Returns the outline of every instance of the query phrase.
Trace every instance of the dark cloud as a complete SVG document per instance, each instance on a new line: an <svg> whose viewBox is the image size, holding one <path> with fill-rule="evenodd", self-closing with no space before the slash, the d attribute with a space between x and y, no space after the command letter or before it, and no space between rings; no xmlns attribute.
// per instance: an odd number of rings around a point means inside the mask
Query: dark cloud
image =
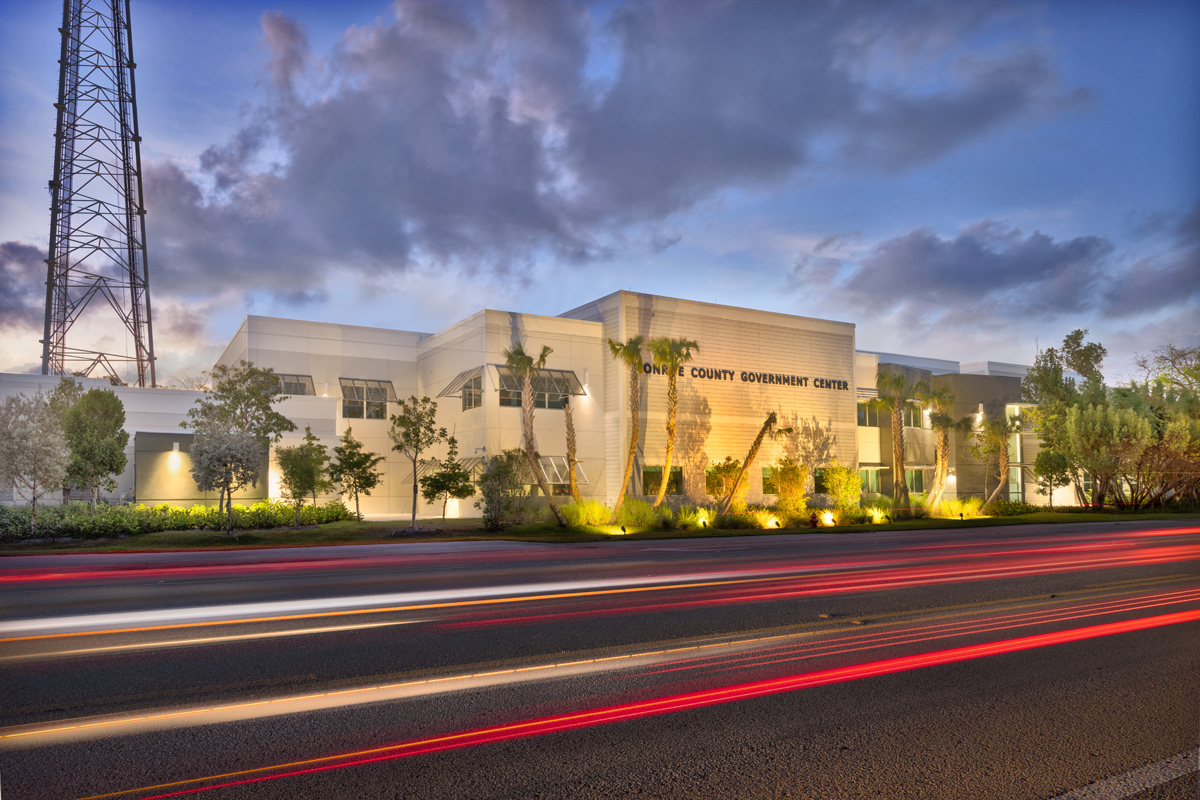
<svg viewBox="0 0 1200 800"><path fill-rule="evenodd" d="M735 3L712 0L648 0L620 5L606 22L585 4L536 0L442 3L397 1L394 18L349 30L327 58L312 55L302 23L273 12L261 18L273 91L234 137L205 151L194 176L169 163L145 169L155 284L176 291L217 291L234 278L249 291L320 293L330 264L372 276L433 267L493 275L520 275L541 255L570 263L599 259L637 230L652 249L673 241L658 234L661 221L732 188L765 188L811 166L896 170L925 163L1008 124L1055 113L1074 104L1044 53L996 33L979 54L968 56L970 42L987 32L996 13L981 4L922 2ZM932 88L921 74L930 69L942 76Z"/></svg>
<svg viewBox="0 0 1200 800"><path fill-rule="evenodd" d="M42 327L45 320L46 251L34 246L18 242L10 241L0 243L0 329L11 329L16 330Z"/></svg>
<svg viewBox="0 0 1200 800"><path fill-rule="evenodd" d="M1200 199L1186 212L1164 217L1159 223L1161 228L1169 232L1168 245L1159 253L1151 257L1140 259L1117 280L1112 281L1105 293L1103 310L1111 316L1128 316L1165 307L1187 305L1197 312L1200 305Z"/></svg>

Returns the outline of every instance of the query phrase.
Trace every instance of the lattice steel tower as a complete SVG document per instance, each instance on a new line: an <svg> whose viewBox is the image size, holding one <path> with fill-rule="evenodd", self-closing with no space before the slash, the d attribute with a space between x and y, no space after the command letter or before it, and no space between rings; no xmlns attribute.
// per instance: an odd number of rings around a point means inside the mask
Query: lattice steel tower
<svg viewBox="0 0 1200 800"><path fill-rule="evenodd" d="M116 365L135 365L137 386L155 386L154 355L150 308L139 135L136 108L129 0L64 0L54 175L49 187L52 196L42 374L62 375L77 371L88 375L98 369L121 381ZM81 319L94 349L67 345L67 333ZM94 308L84 313L97 297L107 309ZM124 334L117 328L111 312L124 324ZM123 341L126 352L116 352Z"/></svg>

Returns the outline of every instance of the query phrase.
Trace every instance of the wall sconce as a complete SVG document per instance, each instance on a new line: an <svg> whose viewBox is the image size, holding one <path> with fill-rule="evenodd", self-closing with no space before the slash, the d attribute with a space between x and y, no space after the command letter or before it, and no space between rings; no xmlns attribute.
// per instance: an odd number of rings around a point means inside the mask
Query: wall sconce
<svg viewBox="0 0 1200 800"><path fill-rule="evenodd" d="M590 383L589 370L585 366L584 370L583 381L583 387L586 394L588 392Z"/></svg>
<svg viewBox="0 0 1200 800"><path fill-rule="evenodd" d="M175 452L179 452L180 448L179 442L173 442L172 451Z"/></svg>

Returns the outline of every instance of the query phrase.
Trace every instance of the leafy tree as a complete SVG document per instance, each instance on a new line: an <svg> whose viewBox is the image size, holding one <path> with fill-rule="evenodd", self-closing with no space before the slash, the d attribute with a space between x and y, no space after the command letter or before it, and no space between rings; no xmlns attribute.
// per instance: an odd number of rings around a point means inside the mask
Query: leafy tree
<svg viewBox="0 0 1200 800"><path fill-rule="evenodd" d="M626 467L613 513L614 517L619 516L621 508L633 471L639 437L641 385L641 377L643 373L642 347L644 340L641 335L632 337L624 343L619 343L609 338L608 343L613 357L629 368L629 407L631 418L631 437Z"/></svg>
<svg viewBox="0 0 1200 800"><path fill-rule="evenodd" d="M552 353L552 349L544 345L537 359L526 353L521 343L517 342L503 352L507 366L512 374L522 380L522 423L524 446L526 456L537 483L547 500L551 511L560 527L565 527L565 521L554 502L543 472L538 466L533 427L534 417L534 402L532 386L532 380L545 365L548 356Z"/></svg>
<svg viewBox="0 0 1200 800"><path fill-rule="evenodd" d="M231 440L225 434L241 433L253 436L260 444L259 450L265 453L269 443L279 441L283 432L294 431L296 426L285 416L274 410L273 404L287 399L273 370L257 368L251 363L243 360L235 367L219 364L209 373L215 387L208 396L198 399L181 426L193 430L197 441L211 435L222 435L222 441L207 450L224 450ZM219 504L231 503L231 498L222 488Z"/></svg>
<svg viewBox="0 0 1200 800"><path fill-rule="evenodd" d="M1053 511L1053 493L1056 488L1069 485L1072 479L1071 463L1065 455L1056 451L1045 449L1041 449L1035 459L1033 470L1040 492L1048 495L1050 511Z"/></svg>
<svg viewBox="0 0 1200 800"><path fill-rule="evenodd" d="M22 395L9 396L0 405L0 483L10 483L31 502L30 535L36 535L37 501L48 493L62 487L69 462L69 450L57 416L44 395L39 391L32 399Z"/></svg>
<svg viewBox="0 0 1200 800"><path fill-rule="evenodd" d="M353 438L351 428L347 428L342 438L342 444L334 448L335 460L331 465L329 473L331 480L340 484L343 492L349 491L354 498L356 518L361 522L362 516L359 505L359 493L369 496L371 492L382 480L382 473L375 469L379 463L384 461L384 457L364 450L361 442Z"/></svg>
<svg viewBox="0 0 1200 800"><path fill-rule="evenodd" d="M930 388L918 395L919 401L930 406L930 423L936 434L935 465L933 484L928 495L928 507L932 510L941 502L947 483L949 472L950 442L950 432L955 429L957 424L952 415L953 407L956 397L954 392L947 386L942 386L935 389Z"/></svg>
<svg viewBox="0 0 1200 800"><path fill-rule="evenodd" d="M897 514L907 514L910 503L905 475L903 417L904 406L920 393L928 393L928 386L923 380L911 384L903 371L890 371L880 370L876 377L876 386L878 397L870 402L879 409L888 411L891 415L893 492L893 497L898 505Z"/></svg>
<svg viewBox="0 0 1200 800"><path fill-rule="evenodd" d="M446 507L449 499L465 499L471 497L475 490L470 474L457 460L458 450L456 437L451 436L448 441L448 453L446 458L440 461L438 471L420 478L423 497L430 503L442 500L442 519L445 520Z"/></svg>
<svg viewBox="0 0 1200 800"><path fill-rule="evenodd" d="M534 481L524 451L520 449L509 449L496 456L485 459L484 468L479 481L480 498L474 505L482 510L484 529L492 531L500 530L510 523L527 520L532 500L528 488Z"/></svg>
<svg viewBox="0 0 1200 800"><path fill-rule="evenodd" d="M1066 336L1060 348L1049 348L1036 354L1034 365L1022 379L1022 398L1025 402L1038 404L1027 412L1043 446L1070 456L1070 449L1066 440L1066 416L1069 408L1082 404L1104 405L1106 401L1102 375L1099 369L1108 351L1098 343L1083 342L1088 330L1076 329ZM1075 372L1084 379L1084 386L1080 386L1067 372Z"/></svg>
<svg viewBox="0 0 1200 800"><path fill-rule="evenodd" d="M283 494L294 506L294 518L293 527L298 527L300 508L308 497L312 497L315 507L317 494L329 490L332 486L326 465L329 459L326 449L312 433L310 427L306 427L306 435L303 444L276 448L276 458L280 471L280 484Z"/></svg>
<svg viewBox="0 0 1200 800"><path fill-rule="evenodd" d="M861 496L861 481L857 471L853 467L841 465L840 461L835 458L832 464L823 470L826 490L833 500L835 509L846 510L857 507Z"/></svg>
<svg viewBox="0 0 1200 800"><path fill-rule="evenodd" d="M1151 442L1151 427L1148 421L1131 409L1090 405L1068 409L1066 423L1067 442L1070 448L1068 455L1074 463L1093 475L1093 505L1102 506L1108 492L1113 489L1118 476L1140 458Z"/></svg>
<svg viewBox="0 0 1200 800"><path fill-rule="evenodd" d="M399 413L391 416L392 427L389 431L389 436L394 443L392 448L410 461L412 469L412 506L411 529L416 530L416 516L418 497L418 464L422 453L434 446L448 439L447 429L436 427L437 403L428 397L419 399L414 395L408 400L399 400Z"/></svg>
<svg viewBox="0 0 1200 800"><path fill-rule="evenodd" d="M48 395L47 399L52 413L62 427L67 412L75 402L82 397L84 390L80 383L73 378L64 376ZM69 469L64 478L62 489L62 503L66 506L70 501L71 478Z"/></svg>
<svg viewBox="0 0 1200 800"><path fill-rule="evenodd" d="M193 440L189 453L192 463L191 473L201 491L219 491L222 498L226 498L225 506L227 535L232 532L232 494L246 486L256 486L259 473L266 455L266 450L259 438L249 432L212 425L199 430Z"/></svg>
<svg viewBox="0 0 1200 800"><path fill-rule="evenodd" d="M123 472L127 464L125 450L130 435L124 430L125 414L122 401L110 390L90 389L72 404L63 417L63 429L70 452L67 481L91 491L93 510L97 503L99 489L111 491L118 485L114 476Z"/></svg>
<svg viewBox="0 0 1200 800"><path fill-rule="evenodd" d="M683 365L691 361L693 352L700 350L696 341L680 338L658 337L651 340L648 345L654 365L664 370L667 376L667 417L666 421L667 441L665 460L657 496L653 505L656 509L663 502L669 481L676 435L678 403L678 375Z"/></svg>
<svg viewBox="0 0 1200 800"><path fill-rule="evenodd" d="M775 462L772 468L777 499L775 510L781 514L794 517L802 516L808 510L805 490L808 479L809 468L797 463L786 455L781 455Z"/></svg>

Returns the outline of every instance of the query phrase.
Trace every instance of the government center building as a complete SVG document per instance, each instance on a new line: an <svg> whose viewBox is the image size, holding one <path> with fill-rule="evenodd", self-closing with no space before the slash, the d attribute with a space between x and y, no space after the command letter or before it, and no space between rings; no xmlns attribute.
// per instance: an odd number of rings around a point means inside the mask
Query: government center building
<svg viewBox="0 0 1200 800"><path fill-rule="evenodd" d="M765 441L749 473L749 503L772 503L770 467L781 454L817 469L813 492L822 490L820 468L836 461L858 468L865 492L892 492L891 417L870 407L879 370L903 370L911 382L923 379L956 393L955 418L1021 414L1020 380L1026 367L992 362L969 363L857 350L854 324L621 291L552 317L484 309L436 334L256 316L246 317L217 362L232 367L244 360L275 371L287 396L276 408L297 425L277 445L296 445L308 427L331 451L348 429L369 450L386 457L383 483L360 501L364 514L404 516L412 507L412 467L393 447L388 434L398 398L429 397L437 401L437 423L457 439L460 461L477 473L489 456L522 446L520 384L505 366L505 350L518 343L535 356L546 346L552 350L534 383L536 440L542 471L555 494L568 494L564 405L570 404L577 440L577 479L582 496L613 505L625 470L631 432L628 365L612 357L608 343L662 337L690 339L699 346L678 376L679 407L669 500L697 504L715 502L706 492L706 470L727 457L743 460L770 412L789 433ZM110 500L177 504L216 503L216 494L199 492L190 474L190 433L179 425L202 391L114 387L125 406L129 464ZM652 364L647 346L642 367L638 453L629 490L633 496L656 493L666 457L667 377ZM915 404L905 410L905 478L911 491L924 491L933 477L935 435L925 411ZM996 477L966 452L967 434L954 433L947 497L979 497L995 486ZM1038 443L1030 431L1012 440L1008 498L1036 500L1031 467ZM53 389L55 376L0 374L0 396ZM281 495L273 459L256 488L234 495L237 503ZM448 516L479 516L472 499L449 503ZM20 501L12 487L0 487L0 502ZM418 500L418 514L440 514L442 509ZM107 380L81 379L85 387L110 388ZM1071 501L1071 490L1056 492L1055 503ZM423 454L424 459L444 457L445 447Z"/></svg>

